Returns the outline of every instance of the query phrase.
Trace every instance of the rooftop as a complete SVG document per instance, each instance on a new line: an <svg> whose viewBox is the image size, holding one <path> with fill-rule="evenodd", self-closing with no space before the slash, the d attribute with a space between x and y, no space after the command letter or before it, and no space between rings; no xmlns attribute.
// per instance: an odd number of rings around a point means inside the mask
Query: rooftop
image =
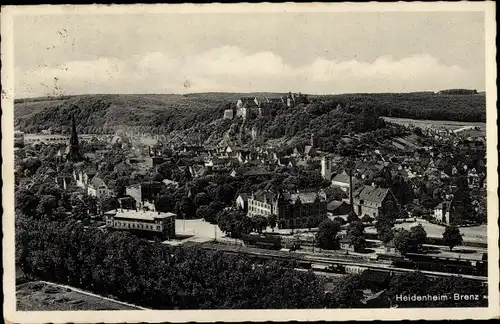
<svg viewBox="0 0 500 324"><path fill-rule="evenodd" d="M107 215L112 215L115 217L131 219L146 220L153 221L156 219L163 219L176 216L175 214L168 212L166 213L150 211L142 211L130 210L120 209L118 210L114 210L106 212Z"/></svg>
<svg viewBox="0 0 500 324"><path fill-rule="evenodd" d="M389 189L385 188L376 188L372 186L368 186L366 185L356 190L353 195L354 198L362 199L366 201L377 203L381 203L389 192Z"/></svg>

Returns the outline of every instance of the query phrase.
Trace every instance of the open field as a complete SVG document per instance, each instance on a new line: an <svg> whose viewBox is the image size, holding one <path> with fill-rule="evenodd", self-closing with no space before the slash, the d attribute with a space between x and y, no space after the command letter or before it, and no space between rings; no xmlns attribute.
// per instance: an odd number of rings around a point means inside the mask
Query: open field
<svg viewBox="0 0 500 324"><path fill-rule="evenodd" d="M482 131L486 132L486 123L480 122L463 122L459 121L439 120L430 120L420 119L422 120L414 119L403 118L387 117L383 117L383 119L389 122L399 124L406 126L411 125L416 126L422 128L437 128L435 129L442 128L452 130L460 128L466 126L475 126L479 127Z"/></svg>
<svg viewBox="0 0 500 324"><path fill-rule="evenodd" d="M87 310L139 310L140 308L89 293L84 292L74 288L38 281L36 282L29 282L17 285L16 289L17 311L64 311Z"/></svg>

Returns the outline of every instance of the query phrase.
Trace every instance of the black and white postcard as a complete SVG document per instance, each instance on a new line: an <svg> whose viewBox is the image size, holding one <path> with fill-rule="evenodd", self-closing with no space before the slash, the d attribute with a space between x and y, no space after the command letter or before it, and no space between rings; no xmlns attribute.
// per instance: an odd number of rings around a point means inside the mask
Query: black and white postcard
<svg viewBox="0 0 500 324"><path fill-rule="evenodd" d="M495 40L495 2L375 3L341 4L267 4L24 6L4 6L1 14L2 104L4 320L15 323L163 322L422 319L490 319L499 317L497 126Z"/></svg>

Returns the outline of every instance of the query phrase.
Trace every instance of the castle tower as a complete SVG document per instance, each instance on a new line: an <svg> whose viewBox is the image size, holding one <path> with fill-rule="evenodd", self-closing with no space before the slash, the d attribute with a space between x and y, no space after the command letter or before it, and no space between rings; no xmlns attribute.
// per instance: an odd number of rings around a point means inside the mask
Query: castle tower
<svg viewBox="0 0 500 324"><path fill-rule="evenodd" d="M76 130L76 125L74 115L72 115L72 127L71 131L70 144L69 159L76 161L81 159L80 150L77 131Z"/></svg>
<svg viewBox="0 0 500 324"><path fill-rule="evenodd" d="M331 171L331 160L329 157L325 156L321 158L321 174L323 178L324 179L330 181L331 179L332 172Z"/></svg>

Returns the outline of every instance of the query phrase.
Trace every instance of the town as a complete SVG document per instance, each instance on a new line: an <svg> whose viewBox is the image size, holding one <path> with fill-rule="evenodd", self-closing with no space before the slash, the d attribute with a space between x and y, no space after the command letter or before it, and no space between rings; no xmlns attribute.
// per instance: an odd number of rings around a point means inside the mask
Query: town
<svg viewBox="0 0 500 324"><path fill-rule="evenodd" d="M270 259L294 271L311 271L329 282L331 287L351 275L360 275L360 294L354 303L366 307L385 307L389 281L398 276L423 276L436 279L464 278L481 288L487 283L486 189L485 131L475 126L463 126L454 128L422 127L385 122L366 106L360 110L351 104L326 102L290 92L281 96L265 98L247 97L228 103L220 119L230 121L229 132L212 143L205 143L195 136L184 141L172 140L166 135L119 131L114 134L79 134L79 121L74 116L68 120L64 134L47 129L38 134L26 134L21 130L15 132L16 218L27 219L15 233L22 234L21 228L31 221L63 223L73 222L103 238L114 233L130 234L153 244L157 242L166 247L198 248L240 258L249 258L254 265L265 266ZM311 109L312 106L330 110L336 114L357 113L354 122L361 130L342 134L335 150L324 150L328 145L317 133L303 134L309 141L296 143L274 143L266 138L266 129L257 123L261 118L273 119L283 111ZM19 266L30 270L27 247L19 246L25 259ZM334 288L324 288L327 293Z"/></svg>

